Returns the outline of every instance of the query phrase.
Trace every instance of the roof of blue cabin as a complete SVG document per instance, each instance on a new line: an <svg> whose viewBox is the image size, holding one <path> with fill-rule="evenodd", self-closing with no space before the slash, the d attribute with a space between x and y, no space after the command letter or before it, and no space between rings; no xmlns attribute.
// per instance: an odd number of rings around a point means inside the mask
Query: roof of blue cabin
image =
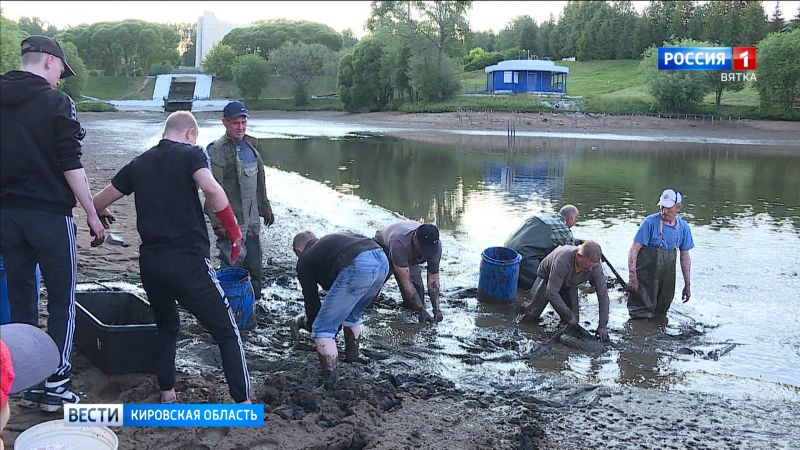
<svg viewBox="0 0 800 450"><path fill-rule="evenodd" d="M562 66L556 66L554 62L546 60L504 60L495 65L485 67L485 73L489 73L497 71L545 71L559 73L569 73L569 68Z"/></svg>

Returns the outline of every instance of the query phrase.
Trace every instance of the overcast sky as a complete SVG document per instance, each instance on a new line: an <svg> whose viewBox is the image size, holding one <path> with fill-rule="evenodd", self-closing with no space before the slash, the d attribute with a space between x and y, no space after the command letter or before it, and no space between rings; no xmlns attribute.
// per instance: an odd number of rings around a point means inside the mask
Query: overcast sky
<svg viewBox="0 0 800 450"><path fill-rule="evenodd" d="M228 22L246 24L259 20L278 19L305 20L327 24L339 32L350 27L359 38L365 34L363 26L369 15L370 1L196 1L192 2L176 1L102 1L21 1L3 0L1 8L4 16L16 21L22 16L38 17L60 28L72 25L105 21L118 21L126 19L137 19L153 22L195 22L204 10L213 12L218 19ZM558 17L566 1L474 1L468 17L472 31L500 31L514 16L529 15L539 23L546 21L551 13ZM796 16L800 1L781 1L780 6L785 20ZM775 1L763 1L765 10L770 16L775 7ZM635 8L641 12L648 3L647 1L634 1Z"/></svg>

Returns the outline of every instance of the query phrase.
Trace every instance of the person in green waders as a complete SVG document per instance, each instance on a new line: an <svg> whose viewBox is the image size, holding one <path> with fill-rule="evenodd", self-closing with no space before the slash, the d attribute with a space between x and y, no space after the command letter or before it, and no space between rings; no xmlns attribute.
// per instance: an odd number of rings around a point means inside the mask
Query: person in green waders
<svg viewBox="0 0 800 450"><path fill-rule="evenodd" d="M676 273L676 257L679 252L684 284L681 301L688 302L691 296L691 257L688 251L695 247L689 225L678 216L682 206L683 195L675 189L666 189L662 193L658 203L661 212L647 216L638 229L628 256L629 279L628 284L630 292L627 305L631 319L649 319L654 317L665 316L672 303L675 291Z"/></svg>
<svg viewBox="0 0 800 450"><path fill-rule="evenodd" d="M220 267L237 267L246 269L250 276L256 300L262 297L262 287L263 267L261 237L262 231L261 220L266 227L272 226L275 220L267 194L264 163L260 153L257 139L246 133L249 113L243 102L231 101L224 107L222 122L226 129L226 134L208 145L207 149L211 163L211 170L215 179L224 189L244 236L243 241L242 255L239 261L231 261L229 257L231 251L230 244L223 228L210 207L206 204L205 210L217 238L216 245L219 251Z"/></svg>

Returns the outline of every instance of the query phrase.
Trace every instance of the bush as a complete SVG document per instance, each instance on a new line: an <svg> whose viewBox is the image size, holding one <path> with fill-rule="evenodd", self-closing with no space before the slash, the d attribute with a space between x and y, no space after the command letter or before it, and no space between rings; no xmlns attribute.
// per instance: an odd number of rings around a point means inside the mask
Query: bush
<svg viewBox="0 0 800 450"><path fill-rule="evenodd" d="M266 85L270 75L270 67L266 60L259 56L253 54L240 57L238 62L233 69L233 75L237 86L242 96L253 98L257 98Z"/></svg>
<svg viewBox="0 0 800 450"><path fill-rule="evenodd" d="M644 51L644 57L641 63L650 94L655 98L656 104L660 112L671 113L680 113L696 111L698 104L713 87L709 81L709 74L705 71L658 70L657 50L654 45ZM713 47L711 43L689 39L670 42L666 47Z"/></svg>
<svg viewBox="0 0 800 450"><path fill-rule="evenodd" d="M505 59L503 53L497 52L485 52L482 48L478 47L470 51L469 55L465 59L464 71L473 71L485 68L485 67L496 64Z"/></svg>
<svg viewBox="0 0 800 450"><path fill-rule="evenodd" d="M417 48L413 53L410 64L409 71L411 86L424 101L441 101L451 98L460 91L460 74L457 66L448 56L442 55L441 65L437 64L439 56L435 49Z"/></svg>

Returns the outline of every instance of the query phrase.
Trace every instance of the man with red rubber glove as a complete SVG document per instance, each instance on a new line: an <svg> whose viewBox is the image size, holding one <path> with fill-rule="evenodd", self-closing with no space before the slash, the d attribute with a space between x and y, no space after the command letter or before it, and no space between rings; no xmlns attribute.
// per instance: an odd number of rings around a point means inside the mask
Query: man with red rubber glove
<svg viewBox="0 0 800 450"><path fill-rule="evenodd" d="M242 235L224 190L215 180L209 169L208 154L197 145L198 123L189 111L177 111L167 118L162 139L158 145L135 158L118 172L110 184L94 197L94 206L103 205L101 211L124 195L136 194L137 229L142 239L140 250L140 268L143 287L147 294L159 330L156 372L162 403L172 403L176 400L175 385L175 363L176 341L180 323L175 300L194 315L219 345L223 368L233 400L239 403L249 403L251 386L238 328L210 261L210 244L203 210L197 191L198 185L224 227L231 244L231 259L236 260L241 247Z"/></svg>

